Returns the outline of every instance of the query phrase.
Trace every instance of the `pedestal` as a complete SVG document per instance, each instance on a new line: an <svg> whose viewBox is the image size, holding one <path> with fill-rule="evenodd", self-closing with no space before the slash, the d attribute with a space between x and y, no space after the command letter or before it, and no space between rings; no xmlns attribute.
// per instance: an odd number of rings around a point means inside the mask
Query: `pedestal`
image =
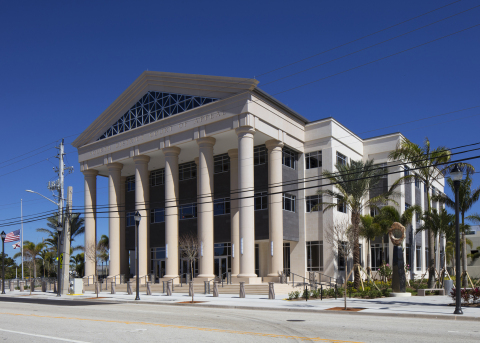
<svg viewBox="0 0 480 343"><path fill-rule="evenodd" d="M392 287L393 293L405 293L406 289L406 285L405 268L402 249L398 246L393 246L393 256Z"/></svg>

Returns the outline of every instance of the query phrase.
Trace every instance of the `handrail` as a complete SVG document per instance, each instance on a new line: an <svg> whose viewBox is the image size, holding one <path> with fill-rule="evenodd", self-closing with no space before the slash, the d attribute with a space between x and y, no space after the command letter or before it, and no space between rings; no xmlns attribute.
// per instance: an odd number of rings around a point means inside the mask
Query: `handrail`
<svg viewBox="0 0 480 343"><path fill-rule="evenodd" d="M318 271L313 271L314 275L315 283L316 285L316 282L315 273L319 273L317 274L322 275L329 278L329 283L331 287L332 285L333 284L338 284L338 279L334 277L327 275ZM332 279L336 281L333 283L332 280Z"/></svg>
<svg viewBox="0 0 480 343"><path fill-rule="evenodd" d="M229 284L228 281L228 272L225 272L221 274L222 289L224 286L224 277L222 276L226 275L227 281L227 285ZM231 280L230 283L231 285Z"/></svg>
<svg viewBox="0 0 480 343"><path fill-rule="evenodd" d="M300 275L299 275L292 272L289 273L292 275L293 275L292 282L292 287L295 287L294 276L297 275L299 277L303 278L304 280L303 285L304 284L308 284L305 280L306 280L308 279L304 277Z"/></svg>

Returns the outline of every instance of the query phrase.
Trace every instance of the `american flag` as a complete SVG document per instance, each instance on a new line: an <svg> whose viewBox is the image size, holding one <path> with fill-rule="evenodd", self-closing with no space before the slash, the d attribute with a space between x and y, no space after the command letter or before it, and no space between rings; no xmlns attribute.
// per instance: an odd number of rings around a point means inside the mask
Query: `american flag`
<svg viewBox="0 0 480 343"><path fill-rule="evenodd" d="M6 243L11 242L19 241L20 239L20 230L16 230L7 234L5 240Z"/></svg>
<svg viewBox="0 0 480 343"><path fill-rule="evenodd" d="M16 249L21 247L20 243L16 243L12 245L13 249Z"/></svg>

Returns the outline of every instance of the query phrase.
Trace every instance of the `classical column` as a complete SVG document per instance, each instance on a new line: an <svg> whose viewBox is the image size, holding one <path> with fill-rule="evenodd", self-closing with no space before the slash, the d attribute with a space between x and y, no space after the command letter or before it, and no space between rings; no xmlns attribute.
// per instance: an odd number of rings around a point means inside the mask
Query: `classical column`
<svg viewBox="0 0 480 343"><path fill-rule="evenodd" d="M238 200L236 199L238 196L237 192L238 190L238 149L232 149L227 151L230 158L230 196L231 228L232 257L231 260L231 275L236 277L239 273L240 264L239 231L239 219Z"/></svg>
<svg viewBox="0 0 480 343"><path fill-rule="evenodd" d="M128 251L126 248L126 209L125 205L126 189L126 177L121 175L120 180L120 199L119 206L120 228L120 273L126 276L130 275L129 274L129 256Z"/></svg>
<svg viewBox="0 0 480 343"><path fill-rule="evenodd" d="M96 178L99 171L91 169L83 172L84 176L84 194L85 218L84 223L85 231L84 235L85 239L85 276L90 278L95 275L96 247Z"/></svg>
<svg viewBox="0 0 480 343"><path fill-rule="evenodd" d="M199 148L198 177L197 178L198 182L197 209L197 213L198 237L201 249L199 256L199 273L198 277L203 278L211 278L215 276L213 268L214 264L214 243L213 210L213 176L214 172L213 157L213 147L216 140L211 137L205 137L197 140Z"/></svg>
<svg viewBox="0 0 480 343"><path fill-rule="evenodd" d="M268 196L269 226L269 253L270 259L268 277L278 277L279 273L283 271L283 221L282 198L282 154L283 142L276 140L270 140L265 143L268 150L268 183L269 187L268 192L270 195Z"/></svg>
<svg viewBox="0 0 480 343"><path fill-rule="evenodd" d="M165 224L166 260L166 274L163 278L170 279L176 277L179 270L178 265L179 261L178 252L178 203L179 187L178 183L179 179L178 166L178 159L181 149L177 147L168 147L163 149L165 157Z"/></svg>
<svg viewBox="0 0 480 343"><path fill-rule="evenodd" d="M108 176L109 224L109 258L110 262L109 275L111 277L117 276L117 280L120 281L119 275L120 271L120 215L122 209L118 206L121 202L121 171L124 166L120 163L112 163L107 165L108 171Z"/></svg>
<svg viewBox="0 0 480 343"><path fill-rule="evenodd" d="M149 205L149 179L148 164L150 157L145 155L133 156L133 160L135 164L135 211L139 211L141 218L138 228L139 256L139 270L137 274L141 278L147 275L148 253L149 255L148 246L148 229L150 220Z"/></svg>
<svg viewBox="0 0 480 343"><path fill-rule="evenodd" d="M237 277L256 277L255 270L255 244L254 197L254 171L253 148L254 144L253 137L255 131L252 127L246 126L235 129L238 136L238 157L239 161L238 166L239 212L239 227L240 249L240 272Z"/></svg>

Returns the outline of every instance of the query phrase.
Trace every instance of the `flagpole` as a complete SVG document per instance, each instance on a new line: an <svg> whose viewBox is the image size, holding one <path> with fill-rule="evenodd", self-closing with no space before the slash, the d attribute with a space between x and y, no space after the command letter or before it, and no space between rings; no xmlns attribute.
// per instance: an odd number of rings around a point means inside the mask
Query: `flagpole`
<svg viewBox="0 0 480 343"><path fill-rule="evenodd" d="M21 199L21 248L21 253L22 277L22 282L24 279L24 268L23 261L24 263L23 248L23 199Z"/></svg>

